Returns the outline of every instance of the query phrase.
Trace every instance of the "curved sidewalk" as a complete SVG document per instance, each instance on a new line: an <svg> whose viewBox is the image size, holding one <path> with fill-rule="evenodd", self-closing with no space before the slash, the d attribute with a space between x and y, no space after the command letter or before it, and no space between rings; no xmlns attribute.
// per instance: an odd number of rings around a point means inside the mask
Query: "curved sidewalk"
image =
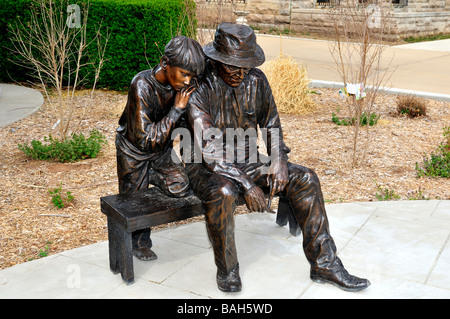
<svg viewBox="0 0 450 319"><path fill-rule="evenodd" d="M326 205L332 234L338 248L338 254L349 272L369 279L372 284L368 289L357 293L345 292L331 285L314 283L309 278L309 265L303 253L301 237L292 237L287 228L276 225L274 215L266 213L254 213L236 216L236 241L243 285L243 290L238 293L227 294L218 290L215 281L216 269L207 236L204 221L152 232L154 248L159 258L155 261L145 262L134 259L135 283L128 286L122 282L120 275L114 275L109 269L107 242L102 242L11 267L0 271L0 298L133 298L178 299L180 306L192 299L318 299L331 298L335 299L376 298L405 299L421 298L434 299L450 299L450 242L450 201L429 200L423 201L370 202Z"/></svg>
<svg viewBox="0 0 450 319"><path fill-rule="evenodd" d="M39 91L29 88L17 85L7 84L0 84L0 127L13 123L34 113L42 106L44 101L42 95Z"/></svg>

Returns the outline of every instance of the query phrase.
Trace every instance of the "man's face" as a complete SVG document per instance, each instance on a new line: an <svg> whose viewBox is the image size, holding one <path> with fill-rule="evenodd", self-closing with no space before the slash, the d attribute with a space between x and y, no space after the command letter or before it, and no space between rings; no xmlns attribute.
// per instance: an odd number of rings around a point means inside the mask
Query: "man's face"
<svg viewBox="0 0 450 319"><path fill-rule="evenodd" d="M215 61L218 72L219 75L226 84L232 87L236 87L240 85L240 84L244 79L246 75L250 70L250 68L244 68L230 65Z"/></svg>
<svg viewBox="0 0 450 319"><path fill-rule="evenodd" d="M184 88L188 86L195 75L194 73L185 69L179 67L167 65L166 70L167 80L174 90L179 91Z"/></svg>

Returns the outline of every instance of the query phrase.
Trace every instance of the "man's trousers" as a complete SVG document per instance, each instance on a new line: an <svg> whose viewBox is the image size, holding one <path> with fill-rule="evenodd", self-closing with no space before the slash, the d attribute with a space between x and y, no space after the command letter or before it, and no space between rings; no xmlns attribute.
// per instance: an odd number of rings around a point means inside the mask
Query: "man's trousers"
<svg viewBox="0 0 450 319"><path fill-rule="evenodd" d="M313 269L327 269L335 266L339 267L340 262L336 254L336 247L333 239L330 234L328 221L324 205L323 197L318 177L311 169L288 162L289 181L284 190L278 195L288 200L291 210L303 233L303 248L307 259ZM205 210L205 218L208 235L213 247L215 260L218 270L227 274L238 264L234 232L234 213L239 197L242 193L241 188L232 181L209 170L201 164L187 164L186 168L194 194L202 200ZM251 178L266 194L270 191L267 182L268 165L261 163L239 164L237 166Z"/></svg>

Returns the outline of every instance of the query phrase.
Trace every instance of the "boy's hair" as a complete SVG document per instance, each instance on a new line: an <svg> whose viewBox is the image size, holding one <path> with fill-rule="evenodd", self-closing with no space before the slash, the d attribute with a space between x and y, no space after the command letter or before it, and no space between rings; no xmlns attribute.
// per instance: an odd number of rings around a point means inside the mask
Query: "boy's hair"
<svg viewBox="0 0 450 319"><path fill-rule="evenodd" d="M170 66L180 67L196 74L196 75L200 75L203 71L205 67L205 57L201 45L196 41L190 38L183 36L176 36L170 40L168 44L165 46L165 50L164 54L167 59Z"/></svg>

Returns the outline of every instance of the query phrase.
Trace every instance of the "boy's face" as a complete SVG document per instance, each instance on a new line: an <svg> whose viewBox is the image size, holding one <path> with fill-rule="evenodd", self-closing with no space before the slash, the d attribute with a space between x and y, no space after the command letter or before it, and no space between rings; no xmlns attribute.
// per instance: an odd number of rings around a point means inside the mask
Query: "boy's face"
<svg viewBox="0 0 450 319"><path fill-rule="evenodd" d="M174 90L179 91L188 86L191 82L195 75L195 73L179 67L167 65L166 70L167 80Z"/></svg>

